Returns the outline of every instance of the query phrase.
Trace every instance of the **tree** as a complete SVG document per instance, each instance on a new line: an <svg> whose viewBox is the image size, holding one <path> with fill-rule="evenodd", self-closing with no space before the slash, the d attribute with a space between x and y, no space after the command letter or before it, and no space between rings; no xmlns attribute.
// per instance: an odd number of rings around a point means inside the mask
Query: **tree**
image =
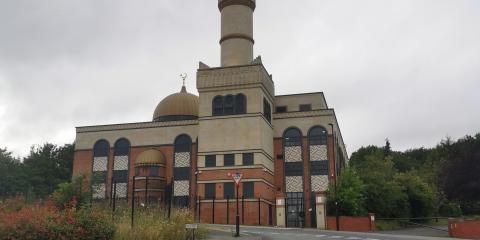
<svg viewBox="0 0 480 240"><path fill-rule="evenodd" d="M334 187L331 183L327 192L328 199L327 204L328 212L331 213L335 212L335 202L339 202L338 203L339 214L345 216L365 216L367 213L365 206L365 198L364 194L365 190L365 186L361 180L353 169L346 167L342 172L338 180L336 191L335 193Z"/></svg>
<svg viewBox="0 0 480 240"><path fill-rule="evenodd" d="M384 149L384 155L386 156L390 156L392 152L389 139L388 138L385 140L386 142Z"/></svg>
<svg viewBox="0 0 480 240"><path fill-rule="evenodd" d="M4 198L7 197L13 196L20 193L25 193L27 186L25 175L23 171L22 164L18 159L12 156L11 152L8 152L7 149L0 149L0 197Z"/></svg>
<svg viewBox="0 0 480 240"><path fill-rule="evenodd" d="M426 217L431 216L437 211L436 206L436 201L437 197L433 188L425 183L417 174L417 173L413 171L406 173L398 173L394 178L395 182L399 183L402 187L404 192L408 197L410 208L410 217Z"/></svg>
<svg viewBox="0 0 480 240"><path fill-rule="evenodd" d="M70 181L72 172L73 152L74 146L69 144L61 147L48 143L47 143L41 146L32 147L29 155L24 160L24 167L25 172L28 176L28 182L34 193L37 197L45 198L51 194L56 188L58 184Z"/></svg>

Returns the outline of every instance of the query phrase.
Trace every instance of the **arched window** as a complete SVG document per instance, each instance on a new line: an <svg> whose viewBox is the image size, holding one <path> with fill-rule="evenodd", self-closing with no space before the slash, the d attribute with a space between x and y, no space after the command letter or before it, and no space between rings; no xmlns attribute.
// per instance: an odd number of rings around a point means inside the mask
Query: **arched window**
<svg viewBox="0 0 480 240"><path fill-rule="evenodd" d="M311 128L308 135L310 167L310 175L311 186L312 192L317 192L326 191L328 187L329 182L328 177L328 153L327 146L328 132L324 127L316 126Z"/></svg>
<svg viewBox="0 0 480 240"><path fill-rule="evenodd" d="M190 188L191 172L191 154L192 142L191 138L187 135L181 135L176 138L174 145L174 149L175 153L174 158L174 163L173 176L174 180L173 187L173 198L175 206L184 207L188 207L189 205Z"/></svg>
<svg viewBox="0 0 480 240"><path fill-rule="evenodd" d="M235 113L238 114L242 114L246 113L246 99L245 95L241 94L237 94L235 98Z"/></svg>
<svg viewBox="0 0 480 240"><path fill-rule="evenodd" d="M284 157L285 187L287 211L287 227L295 227L304 226L305 207L304 202L303 167L302 144L302 133L296 128L289 128L284 132L283 139Z"/></svg>
<svg viewBox="0 0 480 240"><path fill-rule="evenodd" d="M112 193L112 199L113 197L113 189L116 188L115 197L118 198L127 198L128 189L129 171L129 164L130 142L126 139L122 138L117 141L114 146L114 152L113 171ZM113 184L117 184L115 188Z"/></svg>
<svg viewBox="0 0 480 240"><path fill-rule="evenodd" d="M224 114L226 115L230 115L235 113L235 97L232 95L228 95L225 97L224 106Z"/></svg>
<svg viewBox="0 0 480 240"><path fill-rule="evenodd" d="M109 143L105 140L100 140L95 143L93 150L93 154L92 175L91 187L92 185L92 198L97 199L105 199L106 193L106 188L108 165L108 159L110 148Z"/></svg>
<svg viewBox="0 0 480 240"><path fill-rule="evenodd" d="M214 116L218 116L223 115L223 97L221 96L217 96L213 99L212 104L213 114Z"/></svg>

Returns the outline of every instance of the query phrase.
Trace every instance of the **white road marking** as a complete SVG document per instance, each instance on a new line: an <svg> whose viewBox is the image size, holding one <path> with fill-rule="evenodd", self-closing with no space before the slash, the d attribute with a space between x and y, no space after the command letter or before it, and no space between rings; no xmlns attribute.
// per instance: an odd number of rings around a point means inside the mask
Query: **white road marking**
<svg viewBox="0 0 480 240"><path fill-rule="evenodd" d="M344 238L341 236L329 236L329 238L336 239Z"/></svg>
<svg viewBox="0 0 480 240"><path fill-rule="evenodd" d="M315 235L315 237L319 238L327 236L325 235Z"/></svg>

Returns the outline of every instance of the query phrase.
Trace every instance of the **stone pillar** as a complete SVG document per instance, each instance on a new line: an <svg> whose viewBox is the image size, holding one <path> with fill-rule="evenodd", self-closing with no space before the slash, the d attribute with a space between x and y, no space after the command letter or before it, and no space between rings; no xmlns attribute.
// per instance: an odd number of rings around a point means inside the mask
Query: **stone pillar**
<svg viewBox="0 0 480 240"><path fill-rule="evenodd" d="M326 197L325 193L317 193L316 196L315 200L316 208L317 228L320 229L326 229Z"/></svg>
<svg viewBox="0 0 480 240"><path fill-rule="evenodd" d="M220 42L221 46L221 67L244 65L250 64L253 60L253 47L254 43L253 34L253 14L256 4L256 0L219 0L218 5L221 15L221 38Z"/></svg>
<svg viewBox="0 0 480 240"><path fill-rule="evenodd" d="M286 214L285 205L285 198L283 197L277 197L276 200L276 226L279 227L286 227L285 218L286 220L285 212Z"/></svg>

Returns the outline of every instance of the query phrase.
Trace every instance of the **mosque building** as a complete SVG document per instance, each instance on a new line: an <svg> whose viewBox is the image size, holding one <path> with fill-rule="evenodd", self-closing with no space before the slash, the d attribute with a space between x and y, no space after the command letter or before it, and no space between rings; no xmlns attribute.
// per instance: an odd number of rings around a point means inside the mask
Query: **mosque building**
<svg viewBox="0 0 480 240"><path fill-rule="evenodd" d="M237 195L241 200L241 224L324 228L325 202L325 192L330 184L334 183L341 170L349 161L334 109L329 108L322 92L304 93L288 95L275 95L274 81L259 57L253 58L253 13L256 7L256 0L219 0L218 5L221 15L221 67L211 67L201 62L197 71L196 84L199 96L189 93L184 84L179 92L167 96L156 107L151 121L145 122L80 127L76 128L75 150L73 171L75 175L83 173L91 176L92 196L95 200L122 199L128 201L155 203L190 208L200 222L231 224L235 222ZM231 176L238 173L243 175L236 195L236 186Z"/></svg>

